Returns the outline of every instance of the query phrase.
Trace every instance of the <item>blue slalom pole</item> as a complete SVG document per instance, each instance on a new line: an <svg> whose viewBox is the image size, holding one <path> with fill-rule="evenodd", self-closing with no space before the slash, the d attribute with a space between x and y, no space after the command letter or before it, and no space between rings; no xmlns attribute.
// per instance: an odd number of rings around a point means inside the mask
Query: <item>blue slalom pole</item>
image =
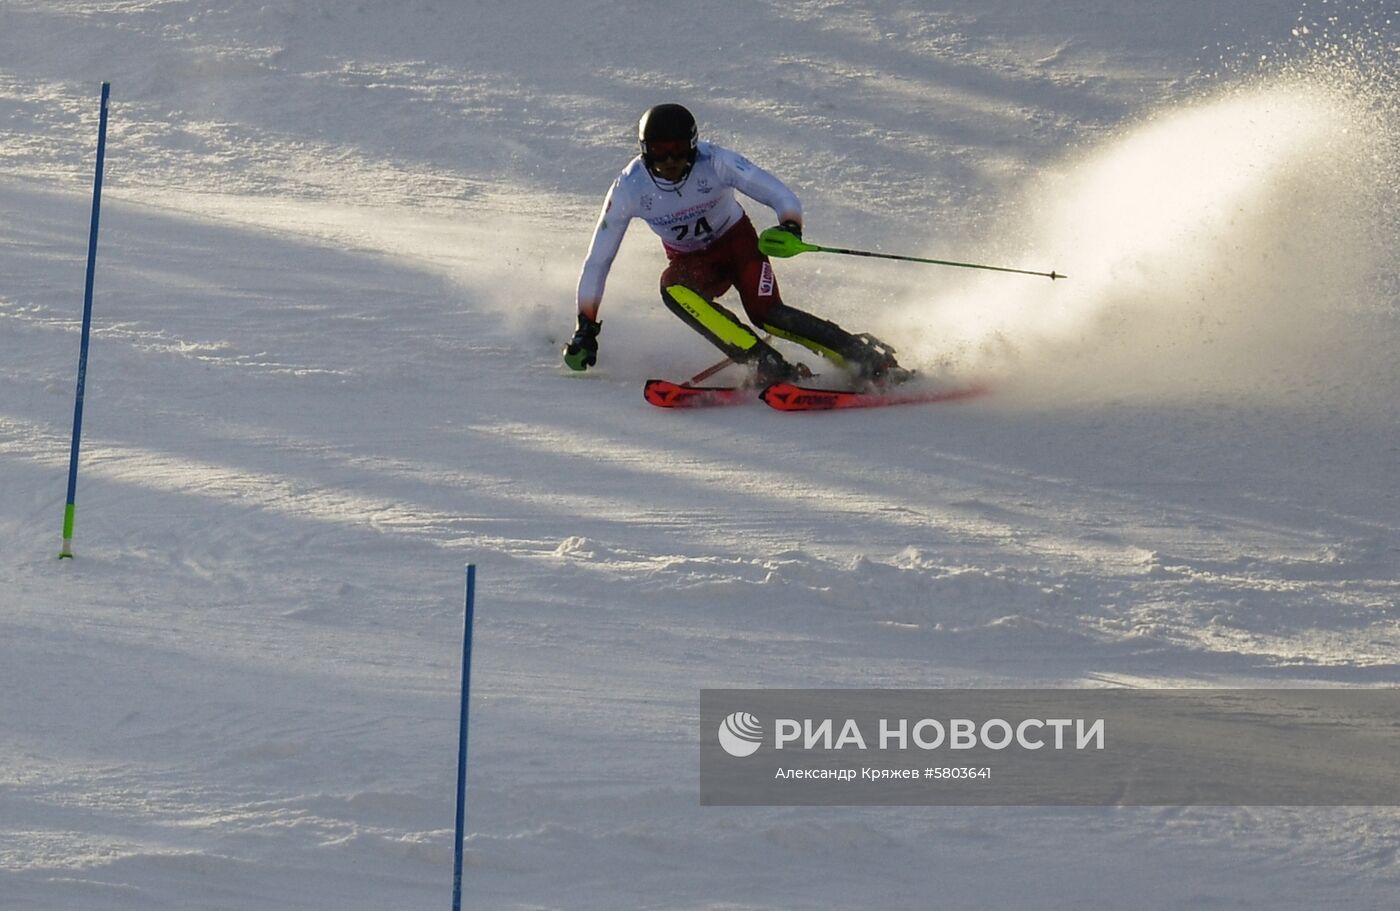
<svg viewBox="0 0 1400 911"><path fill-rule="evenodd" d="M103 82L101 88L100 120L89 241L80 347L66 503L63 526L63 541L60 559L73 557L72 546L80 440L92 311L100 206L109 104L110 82Z"/></svg>
<svg viewBox="0 0 1400 911"><path fill-rule="evenodd" d="M475 565L470 563L466 568L466 584L461 693L457 787L452 911L461 911L462 878L464 855L469 706L470 702L470 675L474 614Z"/></svg>

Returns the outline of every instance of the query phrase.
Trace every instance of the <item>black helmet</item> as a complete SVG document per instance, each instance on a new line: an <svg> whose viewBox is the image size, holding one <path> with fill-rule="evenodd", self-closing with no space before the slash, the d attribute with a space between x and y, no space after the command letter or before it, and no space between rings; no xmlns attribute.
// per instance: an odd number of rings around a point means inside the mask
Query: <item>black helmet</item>
<svg viewBox="0 0 1400 911"><path fill-rule="evenodd" d="M688 152L688 161L693 165L697 154L698 132L695 119L686 108L678 104L667 103L654 106L646 111L641 117L638 126L638 140L641 154L645 163L650 167L653 163L653 156L656 151L668 151L672 144L683 143Z"/></svg>

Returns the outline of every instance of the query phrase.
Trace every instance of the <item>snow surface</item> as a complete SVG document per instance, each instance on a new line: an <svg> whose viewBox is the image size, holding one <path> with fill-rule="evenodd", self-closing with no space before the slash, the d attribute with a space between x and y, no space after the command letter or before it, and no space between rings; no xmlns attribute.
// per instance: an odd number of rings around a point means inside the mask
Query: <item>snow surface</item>
<svg viewBox="0 0 1400 911"><path fill-rule="evenodd" d="M465 906L473 908L1394 908L1400 898L1400 815L1393 809L700 808L696 721L701 687L1251 686L1400 684L1400 315L1396 5L1256 0L1164 4L1135 0L782 0L744 4L598 2L3 0L0 30L0 908L11 909L446 908L450 894L462 565L480 565ZM792 417L753 407L674 415L643 404L642 380L699 371L714 355L655 302L660 249L635 225L608 285L599 369L565 376L557 351L572 327L572 290L600 198L630 152L636 114L662 99L690 103L708 137L740 148L798 189L813 242L1067 272L1066 282L810 255L777 266L789 301L897 341L905 360L934 375L999 377L998 395L959 405ZM113 99L74 562L56 557L65 487L99 81Z"/></svg>

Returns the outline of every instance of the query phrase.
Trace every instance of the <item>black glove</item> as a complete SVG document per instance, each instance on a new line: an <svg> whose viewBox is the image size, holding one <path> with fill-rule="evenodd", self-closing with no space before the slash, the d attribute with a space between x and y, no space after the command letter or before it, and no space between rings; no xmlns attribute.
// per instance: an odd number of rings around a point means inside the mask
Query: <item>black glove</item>
<svg viewBox="0 0 1400 911"><path fill-rule="evenodd" d="M590 318L581 311L578 315L578 329L563 352L563 358L566 365L577 371L582 371L596 364L598 344L597 339L602 324Z"/></svg>
<svg viewBox="0 0 1400 911"><path fill-rule="evenodd" d="M787 220L780 223L779 228L795 236L800 240L802 237L802 225L795 221L791 220Z"/></svg>

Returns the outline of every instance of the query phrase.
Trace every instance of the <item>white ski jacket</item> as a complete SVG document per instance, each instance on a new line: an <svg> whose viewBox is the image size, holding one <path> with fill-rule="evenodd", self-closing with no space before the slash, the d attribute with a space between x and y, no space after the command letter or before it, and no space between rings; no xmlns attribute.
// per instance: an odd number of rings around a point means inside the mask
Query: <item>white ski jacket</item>
<svg viewBox="0 0 1400 911"><path fill-rule="evenodd" d="M631 219L642 218L661 239L668 251L683 253L701 251L739 222L745 214L735 196L735 190L773 209L779 220L802 220L802 206L796 195L781 181L732 150L701 141L693 167L681 181L672 184L653 176L638 155L621 173L607 194L578 283L577 300L580 311L595 313L602 298L607 276Z"/></svg>

